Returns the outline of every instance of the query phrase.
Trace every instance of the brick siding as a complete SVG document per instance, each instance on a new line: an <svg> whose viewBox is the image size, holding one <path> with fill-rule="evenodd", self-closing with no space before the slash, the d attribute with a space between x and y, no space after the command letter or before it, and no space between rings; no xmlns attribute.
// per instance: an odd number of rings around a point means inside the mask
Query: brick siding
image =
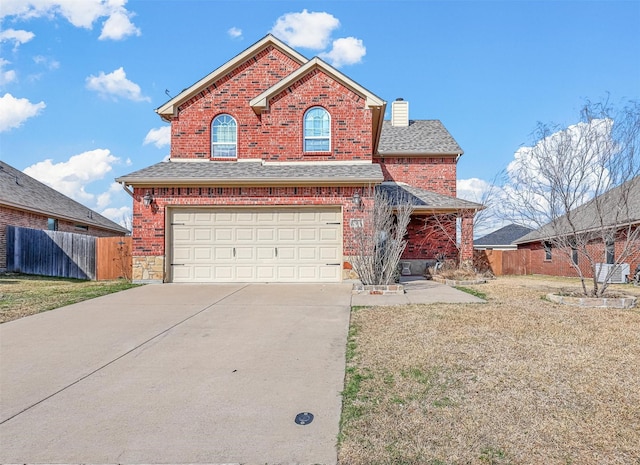
<svg viewBox="0 0 640 465"><path fill-rule="evenodd" d="M546 252L541 242L519 245L519 249L527 249L531 250L531 274L539 274L557 276L578 277L577 271L571 264L569 256L570 250L560 250L556 248L552 248L551 260L546 260ZM635 243L630 245L631 254L622 261L630 265L631 274L640 263L640 240L636 240ZM605 245L601 243L594 243L589 246L589 252L591 256L596 258L601 257L599 262L606 263ZM579 257L578 263L584 276L589 277L593 277L592 271L586 259ZM615 251L616 261L621 255L624 247L624 243L619 237L615 244Z"/></svg>
<svg viewBox="0 0 640 465"><path fill-rule="evenodd" d="M237 159L262 159L272 161L348 160L372 160L372 116L363 99L318 69L313 70L284 91L270 100L268 109L258 116L248 104L250 99L258 95L297 69L300 65L271 46L253 57L199 94L180 106L178 116L171 121L171 158L198 158L209 159L211 155L211 124L214 118L223 113L231 115L237 121ZM305 111L314 106L322 106L331 114L331 152L319 153L303 153L302 124Z"/></svg>
<svg viewBox="0 0 640 465"><path fill-rule="evenodd" d="M382 169L385 181L403 182L419 188L454 197L456 196L456 159L453 157L374 157L373 161L380 164Z"/></svg>

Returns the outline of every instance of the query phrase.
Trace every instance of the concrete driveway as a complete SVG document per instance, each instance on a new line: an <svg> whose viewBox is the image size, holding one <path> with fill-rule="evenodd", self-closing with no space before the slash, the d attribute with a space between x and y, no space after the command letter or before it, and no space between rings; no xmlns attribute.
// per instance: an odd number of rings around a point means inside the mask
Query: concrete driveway
<svg viewBox="0 0 640 465"><path fill-rule="evenodd" d="M233 463L254 464L310 463L335 464L336 448L344 373L344 360L351 294L351 284L319 285L252 284L248 285L162 285L144 286L0 325L0 463ZM293 421L299 412L313 412L315 419L304 427Z"/></svg>

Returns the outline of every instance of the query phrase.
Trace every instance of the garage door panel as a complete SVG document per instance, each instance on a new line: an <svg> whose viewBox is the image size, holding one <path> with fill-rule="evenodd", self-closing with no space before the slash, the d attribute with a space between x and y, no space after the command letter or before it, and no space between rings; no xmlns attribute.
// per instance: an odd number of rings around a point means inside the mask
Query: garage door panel
<svg viewBox="0 0 640 465"><path fill-rule="evenodd" d="M260 242L265 241L275 241L276 236L276 232L274 228L257 228L256 231L256 241Z"/></svg>
<svg viewBox="0 0 640 465"><path fill-rule="evenodd" d="M277 249L278 253L278 257L279 261L288 260L295 260L296 258L296 247L294 246L279 246Z"/></svg>
<svg viewBox="0 0 640 465"><path fill-rule="evenodd" d="M249 223L254 224L256 220L256 216L255 213L247 212L238 212L237 214L236 212L235 222L238 223Z"/></svg>
<svg viewBox="0 0 640 465"><path fill-rule="evenodd" d="M217 261L228 261L233 259L233 248L231 247L215 247L213 248L214 252L214 259Z"/></svg>
<svg viewBox="0 0 640 465"><path fill-rule="evenodd" d="M288 227L284 228L280 227L277 231L277 238L279 242L294 241L296 240L296 229L293 227Z"/></svg>
<svg viewBox="0 0 640 465"><path fill-rule="evenodd" d="M175 228L173 232L174 243L175 242L180 242L184 241L187 242L192 240L193 234L192 235L193 231L194 230L182 227L180 228Z"/></svg>
<svg viewBox="0 0 640 465"><path fill-rule="evenodd" d="M252 242L255 240L254 237L254 232L255 232L253 228L246 227L236 228L236 241L240 242L244 241L248 241Z"/></svg>
<svg viewBox="0 0 640 465"><path fill-rule="evenodd" d="M194 260L197 261L203 261L210 262L212 258L212 250L210 247L204 248L199 247L193 249L194 251Z"/></svg>
<svg viewBox="0 0 640 465"><path fill-rule="evenodd" d="M257 260L273 260L275 257L275 248L273 247L256 247L256 256Z"/></svg>
<svg viewBox="0 0 640 465"><path fill-rule="evenodd" d="M213 275L215 280L224 281L228 281L234 279L234 267L230 265L227 266L217 265L213 267Z"/></svg>
<svg viewBox="0 0 640 465"><path fill-rule="evenodd" d="M299 253L298 258L301 260L316 260L318 257L317 252L317 248L315 247L299 247Z"/></svg>
<svg viewBox="0 0 640 465"><path fill-rule="evenodd" d="M255 278L255 269L253 265L249 266L237 266L235 276L238 281L253 281Z"/></svg>
<svg viewBox="0 0 640 465"><path fill-rule="evenodd" d="M299 231L299 240L302 241L317 241L318 236L318 232L317 229L313 228L300 228Z"/></svg>
<svg viewBox="0 0 640 465"><path fill-rule="evenodd" d="M278 282L294 282L341 281L341 266L331 266L327 263L341 264L342 244L342 215L340 207L297 208L277 207L268 209L219 207L206 209L192 208L176 209L171 216L171 250L172 272L171 279L176 282L248 282L255 281Z"/></svg>
<svg viewBox="0 0 640 465"><path fill-rule="evenodd" d="M337 242L339 235L339 230L338 232L336 228L328 229L330 228L323 228L319 230L319 240L322 242Z"/></svg>
<svg viewBox="0 0 640 465"><path fill-rule="evenodd" d="M256 279L272 281L276 278L275 270L276 271L274 266L260 266L260 265L256 267Z"/></svg>
<svg viewBox="0 0 640 465"><path fill-rule="evenodd" d="M191 260L192 258L193 249L189 247L181 247L175 246L173 251L173 255L174 261L179 260Z"/></svg>
<svg viewBox="0 0 640 465"><path fill-rule="evenodd" d="M230 228L216 228L214 231L214 235L216 243L217 242L222 241L222 242L227 241L227 242L233 240L233 229L229 227Z"/></svg>
<svg viewBox="0 0 640 465"><path fill-rule="evenodd" d="M337 248L333 247L320 247L319 250L319 257L323 260L338 260L339 258Z"/></svg>

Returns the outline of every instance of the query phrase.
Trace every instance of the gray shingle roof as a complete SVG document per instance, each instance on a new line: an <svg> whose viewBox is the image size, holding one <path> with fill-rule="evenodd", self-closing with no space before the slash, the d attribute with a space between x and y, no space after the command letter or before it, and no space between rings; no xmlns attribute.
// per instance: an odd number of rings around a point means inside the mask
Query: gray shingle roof
<svg viewBox="0 0 640 465"><path fill-rule="evenodd" d="M492 246L500 246L511 245L513 242L531 232L534 229L523 226L512 224L510 224L480 238L474 240L474 245Z"/></svg>
<svg viewBox="0 0 640 465"><path fill-rule="evenodd" d="M402 183L386 182L375 187L376 189L386 194L394 205L400 204L408 201L417 211L445 210L460 210L469 209L476 210L484 208L483 205L465 200L440 194L430 191L422 189Z"/></svg>
<svg viewBox="0 0 640 465"><path fill-rule="evenodd" d="M316 164L296 163L283 164L273 163L263 163L259 161L243 162L173 162L169 161L159 163L120 177L115 180L133 185L168 183L174 184L183 183L195 184L193 183L223 184L246 183L264 184L277 183L342 183L381 182L383 177L380 165L371 163L329 163L325 162Z"/></svg>
<svg viewBox="0 0 640 465"><path fill-rule="evenodd" d="M618 225L636 224L640 223L640 175L616 187L575 209L570 212L571 219L577 232L584 232L596 230L601 230ZM556 224L549 223L513 242L519 244L543 240L570 232L567 216L565 215L557 219ZM599 226L601 221L604 226Z"/></svg>
<svg viewBox="0 0 640 465"><path fill-rule="evenodd" d="M94 211L5 163L0 160L0 204L24 210L31 211L57 219L65 219L85 225L99 227L120 234L128 232L125 228L106 218Z"/></svg>
<svg viewBox="0 0 640 465"><path fill-rule="evenodd" d="M463 150L439 120L411 120L408 127L395 127L391 125L391 121L384 121L380 138L378 153L382 155L389 154L405 154L409 155L424 154L462 154Z"/></svg>

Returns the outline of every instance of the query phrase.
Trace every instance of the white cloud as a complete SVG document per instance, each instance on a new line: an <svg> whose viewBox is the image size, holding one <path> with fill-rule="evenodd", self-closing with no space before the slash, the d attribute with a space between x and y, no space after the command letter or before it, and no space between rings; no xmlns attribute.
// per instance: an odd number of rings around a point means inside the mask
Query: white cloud
<svg viewBox="0 0 640 465"><path fill-rule="evenodd" d="M42 101L36 104L32 103L27 98L16 98L7 92L3 97L0 97L0 132L4 132L20 126L27 119L37 115L47 106Z"/></svg>
<svg viewBox="0 0 640 465"><path fill-rule="evenodd" d="M171 130L170 126L163 126L163 127L151 129L147 134L144 140L143 145L154 144L157 148L161 148L170 145L171 134Z"/></svg>
<svg viewBox="0 0 640 465"><path fill-rule="evenodd" d="M122 206L118 207L113 207L107 208L100 212L103 216L117 223L126 228L131 228L131 223L132 211L131 207L127 206Z"/></svg>
<svg viewBox="0 0 640 465"><path fill-rule="evenodd" d="M128 0L3 0L3 6L0 14L0 18L12 16L23 20L41 17L54 18L58 16L63 17L76 27L91 29L93 25L99 18L106 17L100 38L119 40L129 35L140 35L140 31L130 21L132 14L124 8Z"/></svg>
<svg viewBox="0 0 640 465"><path fill-rule="evenodd" d="M54 59L51 59L47 57L41 55L33 56L33 60L35 64L41 65L45 67L50 70L54 70L59 68L60 66L60 62Z"/></svg>
<svg viewBox="0 0 640 465"><path fill-rule="evenodd" d="M121 186L118 182L114 182L110 184L110 185L108 190L96 196L96 207L99 209L103 209L107 207L107 206L111 204L113 194L119 193L123 191Z"/></svg>
<svg viewBox="0 0 640 465"><path fill-rule="evenodd" d="M277 37L285 42L292 47L299 47L320 50L326 48L329 42L332 32L339 27L340 23L338 19L326 12L308 12L305 8L302 12L296 13L288 13L278 18L270 32Z"/></svg>
<svg viewBox="0 0 640 465"><path fill-rule="evenodd" d="M131 21L133 14L123 8L119 8L118 10L112 13L104 23L101 35L99 36L99 40L111 39L114 40L121 40L131 35L140 36L142 32Z"/></svg>
<svg viewBox="0 0 640 465"><path fill-rule="evenodd" d="M120 97L134 101L150 101L150 98L142 95L140 86L131 81L126 78L126 74L122 66L107 75L102 70L98 76L90 75L86 80L86 87L91 90L97 91L101 96L106 97L110 96L114 98Z"/></svg>
<svg viewBox="0 0 640 465"><path fill-rule="evenodd" d="M334 66L338 68L344 65L359 64L366 53L366 48L363 44L362 40L352 37L347 37L335 40L332 45L332 49L328 52L321 53L319 56Z"/></svg>
<svg viewBox="0 0 640 465"><path fill-rule="evenodd" d="M457 197L474 202L481 203L488 192L492 190L492 185L486 181L478 178L471 178L467 179L457 179Z"/></svg>
<svg viewBox="0 0 640 465"><path fill-rule="evenodd" d="M227 32L230 37L235 38L241 38L242 36L242 31L241 29L236 27L231 27Z"/></svg>
<svg viewBox="0 0 640 465"><path fill-rule="evenodd" d="M16 80L17 76L15 70L4 70L5 66L12 63L0 57L0 86L2 86L12 82Z"/></svg>
<svg viewBox="0 0 640 465"><path fill-rule="evenodd" d="M30 41L35 37L35 34L31 32L23 30L7 29L0 32L0 43L5 42L14 41L14 51L17 50L20 45Z"/></svg>
<svg viewBox="0 0 640 465"><path fill-rule="evenodd" d="M50 158L25 168L24 173L42 182L73 199L84 204L92 205L98 202L98 198L102 196L100 203L106 207L104 194L96 195L86 191L87 186L93 182L103 179L112 169L113 165L119 162L119 158L112 155L108 149L96 149L71 156L67 161L54 163ZM107 193L112 192L110 187Z"/></svg>

